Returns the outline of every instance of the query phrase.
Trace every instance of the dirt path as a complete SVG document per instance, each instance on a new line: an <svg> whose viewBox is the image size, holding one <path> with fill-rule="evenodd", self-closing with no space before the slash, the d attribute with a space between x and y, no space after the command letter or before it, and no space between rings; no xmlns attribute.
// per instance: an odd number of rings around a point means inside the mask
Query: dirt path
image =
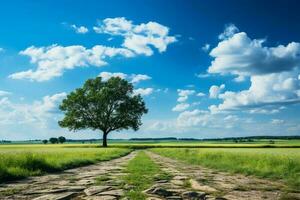
<svg viewBox="0 0 300 200"><path fill-rule="evenodd" d="M170 181L160 181L146 191L145 192L150 196L148 200L170 199L174 200L187 199L197 199L202 200L212 199L249 200L255 200L268 199L272 200L281 199L300 199L300 193L291 193L287 195L282 191L284 187L282 183L259 179L252 177L248 177L241 175L232 175L228 173L219 172L214 170L203 168L199 166L192 166L179 161L178 161L155 154L151 152L146 153L157 163L161 166L163 170L174 176Z"/></svg>
<svg viewBox="0 0 300 200"><path fill-rule="evenodd" d="M127 162L135 156L137 152L133 152L126 156L109 161L101 162L98 164L67 170L61 173L35 177L31 177L23 180L8 184L4 184L0 185L0 200L16 200L20 199L41 200L63 200L67 199L106 200L111 200L120 199L124 192L122 188L120 188L120 176L124 175L122 171ZM97 181L104 181L100 184L96 184Z"/></svg>

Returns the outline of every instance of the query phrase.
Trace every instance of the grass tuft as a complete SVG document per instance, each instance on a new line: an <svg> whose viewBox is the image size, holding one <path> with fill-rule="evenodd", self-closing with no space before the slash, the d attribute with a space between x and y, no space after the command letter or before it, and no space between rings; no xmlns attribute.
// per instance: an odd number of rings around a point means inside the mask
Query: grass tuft
<svg viewBox="0 0 300 200"><path fill-rule="evenodd" d="M146 199L146 195L142 193L142 191L150 187L154 182L156 178L154 177L163 178L167 178L167 175L161 171L159 165L153 162L149 156L148 157L144 151L138 153L136 157L129 162L125 172L129 174L123 178L125 183L133 188L126 193L127 198L131 199L132 200L142 200Z"/></svg>

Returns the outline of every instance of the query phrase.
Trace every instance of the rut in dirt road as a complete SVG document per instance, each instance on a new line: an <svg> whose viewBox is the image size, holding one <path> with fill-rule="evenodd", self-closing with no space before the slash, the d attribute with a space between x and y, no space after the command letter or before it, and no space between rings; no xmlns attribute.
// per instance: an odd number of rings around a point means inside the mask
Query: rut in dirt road
<svg viewBox="0 0 300 200"><path fill-rule="evenodd" d="M97 199L106 200L116 200L122 198L124 191L121 187L122 183L120 177L124 175L123 171L124 167L137 153L133 152L128 155L123 157L108 161L100 162L100 163L88 166L76 168L64 171L62 173L45 175L45 176L32 177L12 183L0 185L0 200L17 200L19 199L24 200L61 200L72 199L99 200ZM97 180L102 183L97 184Z"/></svg>
<svg viewBox="0 0 300 200"><path fill-rule="evenodd" d="M222 200L220 199L237 200L263 200L295 199L293 200L300 199L300 191L294 191L290 193L283 191L284 185L280 182L272 181L239 175L235 175L201 167L200 166L190 165L185 163L161 156L157 154L147 151L147 153L155 162L159 164L164 171L173 175L173 179L166 181L160 181L144 192L149 196L148 200L157 200L168 199L173 200L188 199L211 200L215 199Z"/></svg>

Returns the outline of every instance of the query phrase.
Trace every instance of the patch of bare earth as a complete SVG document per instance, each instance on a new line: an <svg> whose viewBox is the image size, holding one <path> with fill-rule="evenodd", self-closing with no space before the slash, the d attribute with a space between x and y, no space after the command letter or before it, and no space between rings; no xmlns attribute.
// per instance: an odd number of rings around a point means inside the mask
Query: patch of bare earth
<svg viewBox="0 0 300 200"><path fill-rule="evenodd" d="M126 156L109 161L101 162L97 164L72 169L56 174L52 174L43 176L33 177L18 181L0 185L0 200L17 200L19 199L24 200L66 200L70 199L99 200L117 200L122 198L124 194L120 176L124 176L123 170L128 161L134 157L137 153L133 152Z"/></svg>
<svg viewBox="0 0 300 200"><path fill-rule="evenodd" d="M166 181L161 180L144 192L149 196L148 200L160 200L164 199L171 200L191 199L198 200L220 200L224 199L233 200L267 200L300 199L300 191L293 191L293 193L288 193L284 184L279 181L271 181L243 175L235 175L193 165L189 165L185 163L161 156L151 152L146 153L157 163L161 166L164 171L173 175L173 179Z"/></svg>

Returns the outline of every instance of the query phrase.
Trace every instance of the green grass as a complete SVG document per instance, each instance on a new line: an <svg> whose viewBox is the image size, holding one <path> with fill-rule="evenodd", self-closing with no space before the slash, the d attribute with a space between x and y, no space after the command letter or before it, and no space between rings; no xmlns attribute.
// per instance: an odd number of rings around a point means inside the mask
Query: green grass
<svg viewBox="0 0 300 200"><path fill-rule="evenodd" d="M235 173L239 173L247 175L253 175L264 178L268 178L274 180L283 180L288 185L289 189L296 189L300 187L300 149L276 149L272 148L268 149L264 148L252 148L248 149L242 148L243 149L236 148L232 149L226 148L205 148L197 149L187 148L183 149L163 148L158 148L156 149L152 149L153 152L172 158L184 161L191 164L199 165L224 171Z"/></svg>
<svg viewBox="0 0 300 200"><path fill-rule="evenodd" d="M53 145L54 146L49 145L46 147L38 148L34 145L28 145L28 147L15 147L13 148L0 146L0 182L4 182L12 180L16 180L30 176L41 175L50 172L60 171L66 169L86 165L95 163L99 161L109 160L126 154L130 152L130 149L120 148L61 148L57 146Z"/></svg>
<svg viewBox="0 0 300 200"><path fill-rule="evenodd" d="M126 193L126 195L129 199L134 200L142 200L146 199L146 196L141 192L144 190L148 188L152 185L155 180L168 177L168 175L164 173L160 170L160 167L149 158L145 153L146 152L139 152L135 158L134 158L129 162L127 167L125 171L129 174L123 178L126 185L132 186L132 189Z"/></svg>

